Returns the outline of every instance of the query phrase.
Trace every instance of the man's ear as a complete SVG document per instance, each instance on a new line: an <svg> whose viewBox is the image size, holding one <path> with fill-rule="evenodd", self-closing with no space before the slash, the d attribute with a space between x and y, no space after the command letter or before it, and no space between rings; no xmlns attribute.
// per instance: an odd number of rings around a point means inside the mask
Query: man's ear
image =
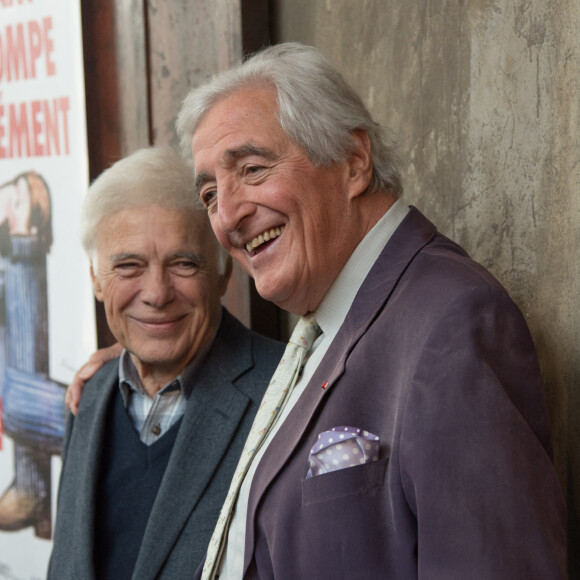
<svg viewBox="0 0 580 580"><path fill-rule="evenodd" d="M94 272L93 262L91 260L90 267L90 275L93 287L95 297L99 302L103 302L103 294L101 285L100 281Z"/></svg>
<svg viewBox="0 0 580 580"><path fill-rule="evenodd" d="M219 296L221 297L225 294L232 272L233 266L232 262L232 258L228 256L226 264L225 272L219 276L218 286Z"/></svg>
<svg viewBox="0 0 580 580"><path fill-rule="evenodd" d="M352 138L353 146L347 161L348 165L348 172L350 199L354 199L366 191L371 180L372 174L371 145L369 137L366 131L362 130L356 130L352 132Z"/></svg>

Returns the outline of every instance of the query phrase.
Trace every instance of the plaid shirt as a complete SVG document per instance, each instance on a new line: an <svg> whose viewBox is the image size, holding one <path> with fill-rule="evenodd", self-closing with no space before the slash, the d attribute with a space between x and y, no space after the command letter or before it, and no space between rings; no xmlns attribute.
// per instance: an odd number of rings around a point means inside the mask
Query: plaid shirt
<svg viewBox="0 0 580 580"><path fill-rule="evenodd" d="M209 342L197 353L181 374L167 384L152 399L144 389L136 368L129 353L124 349L119 362L119 384L125 408L134 427L139 434L141 441L148 446L160 439L183 415L198 373L215 339L215 333Z"/></svg>

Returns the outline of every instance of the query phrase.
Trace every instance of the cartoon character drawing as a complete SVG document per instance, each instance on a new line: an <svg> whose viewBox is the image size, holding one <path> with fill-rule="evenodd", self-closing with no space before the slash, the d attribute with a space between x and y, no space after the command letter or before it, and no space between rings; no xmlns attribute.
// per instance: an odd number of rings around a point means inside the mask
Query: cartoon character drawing
<svg viewBox="0 0 580 580"><path fill-rule="evenodd" d="M36 537L49 539L51 535L51 456L60 453L64 432L64 386L49 379L47 271L46 258L52 243L50 190L43 178L34 171L29 171L0 186L0 325L0 395L2 402L2 421L5 433L12 438L14 445L14 480L0 498L0 530L13 531L34 525Z"/></svg>

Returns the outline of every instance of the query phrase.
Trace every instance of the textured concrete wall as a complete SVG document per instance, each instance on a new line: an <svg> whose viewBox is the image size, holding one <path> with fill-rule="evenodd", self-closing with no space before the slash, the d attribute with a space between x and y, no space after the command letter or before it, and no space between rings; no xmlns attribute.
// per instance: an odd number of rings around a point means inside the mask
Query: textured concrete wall
<svg viewBox="0 0 580 580"><path fill-rule="evenodd" d="M216 72L228 68L239 59L242 52L241 0L174 0L170 3L163 0L149 0L145 3L144 24L147 40L144 50L136 49L136 54L146 60L148 85L147 90L149 110L150 141L154 144L166 144L177 145L175 118L183 100L191 88ZM245 324L250 325L250 288L247 276L236 263L228 291L222 302ZM118 17L122 35L127 38L127 26L123 27L130 17L122 20ZM132 8L119 9L119 14L139 13ZM119 0L118 5L123 8L136 0ZM130 102L139 103L139 94L131 97ZM125 114L130 126L134 128L130 114Z"/></svg>
<svg viewBox="0 0 580 580"><path fill-rule="evenodd" d="M275 42L296 40L320 47L358 89L377 120L391 127L398 142L408 202L419 206L438 226L440 230L454 238L501 280L524 312L536 341L547 386L547 396L554 427L556 465L563 485L568 487L571 534L577 533L580 508L580 126L579 102L580 96L580 4L575 0L438 0L275 0L271 9Z"/></svg>
<svg viewBox="0 0 580 580"><path fill-rule="evenodd" d="M241 15L240 0L174 0L170 3L163 0L147 0L147 26L148 30L152 129L154 143L176 143L174 120L184 98L192 87L219 70L227 69L241 57Z"/></svg>

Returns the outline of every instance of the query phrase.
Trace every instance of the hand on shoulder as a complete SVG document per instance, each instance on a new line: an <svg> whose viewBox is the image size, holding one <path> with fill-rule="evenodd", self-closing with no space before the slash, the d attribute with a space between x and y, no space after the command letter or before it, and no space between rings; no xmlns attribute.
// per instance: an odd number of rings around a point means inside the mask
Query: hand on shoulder
<svg viewBox="0 0 580 580"><path fill-rule="evenodd" d="M120 356L123 347L118 343L109 347L100 349L91 355L89 359L77 372L67 389L65 399L66 404L74 415L77 414L84 386L104 364L113 359Z"/></svg>

